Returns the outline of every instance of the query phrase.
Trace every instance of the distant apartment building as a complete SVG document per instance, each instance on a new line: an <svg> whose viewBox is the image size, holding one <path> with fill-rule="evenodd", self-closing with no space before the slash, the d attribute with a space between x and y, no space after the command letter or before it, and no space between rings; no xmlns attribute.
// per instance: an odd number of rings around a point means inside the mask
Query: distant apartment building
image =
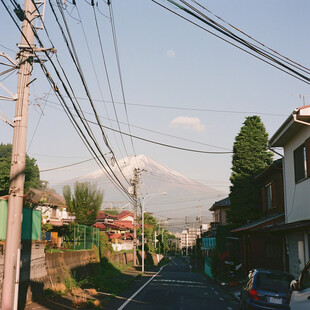
<svg viewBox="0 0 310 310"><path fill-rule="evenodd" d="M200 228L196 227L191 227L184 230L182 231L181 236L181 248L184 254L188 255L189 254L192 252L193 248L196 244L197 237L198 239L200 235Z"/></svg>

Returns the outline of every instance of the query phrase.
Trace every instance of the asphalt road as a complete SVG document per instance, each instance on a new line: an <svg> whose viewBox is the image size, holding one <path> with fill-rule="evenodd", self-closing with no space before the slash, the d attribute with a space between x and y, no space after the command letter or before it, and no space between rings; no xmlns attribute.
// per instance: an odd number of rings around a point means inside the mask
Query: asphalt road
<svg viewBox="0 0 310 310"><path fill-rule="evenodd" d="M179 257L172 257L170 263L163 268L157 273L150 274L147 279L141 279L139 286L136 286L127 297L124 296L112 303L108 309L128 310L133 309L135 310L140 309L146 310L151 309L169 309L188 310L192 309L217 310L234 310L238 309L238 305L234 298L218 284L211 280L206 279L203 275L191 271L191 267Z"/></svg>

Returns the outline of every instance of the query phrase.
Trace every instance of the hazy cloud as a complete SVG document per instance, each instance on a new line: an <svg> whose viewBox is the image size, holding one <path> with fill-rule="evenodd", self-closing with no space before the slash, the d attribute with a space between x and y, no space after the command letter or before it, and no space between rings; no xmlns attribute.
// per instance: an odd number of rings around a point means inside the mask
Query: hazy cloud
<svg viewBox="0 0 310 310"><path fill-rule="evenodd" d="M170 126L174 128L179 128L179 127L192 130L199 132L201 132L205 130L205 127L201 122L199 118L193 117L180 116L175 118L170 122Z"/></svg>
<svg viewBox="0 0 310 310"><path fill-rule="evenodd" d="M166 54L169 58L174 58L176 54L175 55L175 51L170 49L170 50L167 51Z"/></svg>

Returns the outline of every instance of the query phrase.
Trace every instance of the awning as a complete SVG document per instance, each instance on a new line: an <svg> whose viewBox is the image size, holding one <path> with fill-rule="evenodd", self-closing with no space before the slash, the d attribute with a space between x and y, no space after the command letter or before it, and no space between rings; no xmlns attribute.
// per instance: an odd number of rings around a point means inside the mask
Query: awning
<svg viewBox="0 0 310 310"><path fill-rule="evenodd" d="M284 224L278 225L271 227L268 228L268 231L282 231L295 230L306 229L310 230L310 220L301 220L303 221L298 221L290 223L286 223Z"/></svg>
<svg viewBox="0 0 310 310"><path fill-rule="evenodd" d="M248 224L242 226L231 231L233 233L245 231L250 231L257 230L265 228L276 225L277 223L280 224L285 218L284 213L280 213L282 214L277 214L271 215L267 217L261 218Z"/></svg>

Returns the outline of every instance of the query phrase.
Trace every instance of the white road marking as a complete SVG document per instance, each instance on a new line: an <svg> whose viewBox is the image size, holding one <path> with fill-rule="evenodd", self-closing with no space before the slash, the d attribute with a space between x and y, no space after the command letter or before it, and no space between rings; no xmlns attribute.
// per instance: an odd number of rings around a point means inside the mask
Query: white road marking
<svg viewBox="0 0 310 310"><path fill-rule="evenodd" d="M164 286L168 286L179 287L194 288L201 288L206 289L206 287L201 285L186 285L175 283L162 283L159 285ZM150 285L154 285L153 286L157 284L153 283Z"/></svg>
<svg viewBox="0 0 310 310"><path fill-rule="evenodd" d="M153 279L155 277L159 274L166 265L164 266L162 266L158 272L154 275L153 275L151 279L150 279L138 290L129 298L127 300L122 306L117 309L120 310L124 309L127 304L141 291L145 288L144 287L148 285L148 283L150 283Z"/></svg>
<svg viewBox="0 0 310 310"><path fill-rule="evenodd" d="M219 299L222 301L224 301L224 298L220 297Z"/></svg>
<svg viewBox="0 0 310 310"><path fill-rule="evenodd" d="M232 307L228 307L227 310L233 310L233 308Z"/></svg>
<svg viewBox="0 0 310 310"><path fill-rule="evenodd" d="M190 284L198 284L202 285L205 283L197 281L192 281L178 280L162 279L154 279L153 283L154 282L164 282L175 283Z"/></svg>
<svg viewBox="0 0 310 310"><path fill-rule="evenodd" d="M177 265L172 258L170 258L171 262L175 265Z"/></svg>
<svg viewBox="0 0 310 310"><path fill-rule="evenodd" d="M219 292L215 291L213 292L218 295L219 295Z"/></svg>

